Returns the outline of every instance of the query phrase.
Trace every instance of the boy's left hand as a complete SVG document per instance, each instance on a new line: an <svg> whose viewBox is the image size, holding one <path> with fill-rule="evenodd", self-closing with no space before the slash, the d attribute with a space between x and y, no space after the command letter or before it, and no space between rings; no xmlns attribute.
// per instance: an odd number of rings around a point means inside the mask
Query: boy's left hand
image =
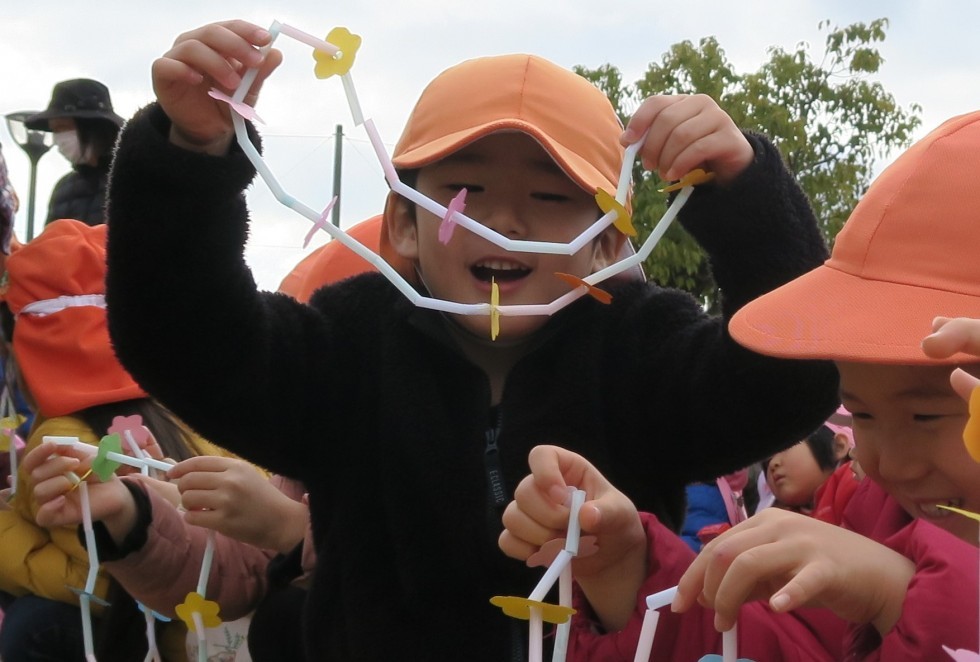
<svg viewBox="0 0 980 662"><path fill-rule="evenodd" d="M620 141L629 146L647 134L640 151L644 167L659 174L663 180L672 181L679 179L695 168L701 168L714 173L718 182L722 184L729 183L748 167L754 159L753 148L728 114L708 95L660 95L647 98L632 117Z"/></svg>
<svg viewBox="0 0 980 662"><path fill-rule="evenodd" d="M852 623L872 623L881 634L891 631L900 616L907 589L915 571L913 562L895 551L857 533L799 514L775 508L768 508L723 534L705 546L681 579L673 606L674 611L685 612L697 602L716 611L715 628L724 632L734 626L740 605L753 600L767 599L773 611L783 612L804 606L823 606Z"/></svg>

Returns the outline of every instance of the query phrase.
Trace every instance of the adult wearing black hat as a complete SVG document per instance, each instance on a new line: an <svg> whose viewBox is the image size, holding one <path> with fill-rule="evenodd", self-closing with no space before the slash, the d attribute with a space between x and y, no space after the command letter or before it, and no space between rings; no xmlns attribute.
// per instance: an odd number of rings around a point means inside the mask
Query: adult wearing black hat
<svg viewBox="0 0 980 662"><path fill-rule="evenodd" d="M53 132L55 144L61 153L72 165L72 171L59 180L52 193L46 223L61 218L74 218L92 226L105 221L105 194L115 141L124 120L113 111L108 88L100 82L89 79L73 79L60 82L54 86L50 102L46 110L31 116L25 122L27 128Z"/></svg>

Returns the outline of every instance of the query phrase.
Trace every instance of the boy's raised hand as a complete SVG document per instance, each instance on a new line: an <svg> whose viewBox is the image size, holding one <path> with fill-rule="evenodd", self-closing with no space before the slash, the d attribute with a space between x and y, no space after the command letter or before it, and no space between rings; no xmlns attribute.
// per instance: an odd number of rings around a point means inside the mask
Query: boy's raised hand
<svg viewBox="0 0 980 662"><path fill-rule="evenodd" d="M170 138L172 142L186 148L218 155L226 153L233 136L229 105L207 95L210 88L215 86L230 96L241 82L241 77L248 68L259 66L259 73L243 103L254 106L263 82L281 62L282 54L274 48L263 54L259 49L270 42L271 36L265 29L245 21L235 20L209 24L181 35L175 41L171 49L152 64L153 87L161 106L172 122Z"/></svg>
<svg viewBox="0 0 980 662"><path fill-rule="evenodd" d="M714 173L718 182L722 184L730 183L754 160L753 148L727 113L709 95L693 95L660 95L647 98L632 117L620 141L629 146L647 134L640 151L644 167L659 174L662 179L670 181L679 179L695 168L701 168Z"/></svg>
<svg viewBox="0 0 980 662"><path fill-rule="evenodd" d="M740 604L764 598L775 612L784 612L803 606L823 606L852 623L872 623L882 635L891 630L899 618L907 589L914 572L914 563L899 553L857 533L803 515L769 507L723 534L705 546L681 579L673 606L674 611L685 612L697 602L716 611L715 626L719 631L728 630L735 624Z"/></svg>
<svg viewBox="0 0 980 662"><path fill-rule="evenodd" d="M623 627L631 615L636 594L646 575L647 544L646 535L634 504L585 459L577 454L555 446L536 446L529 454L530 475L524 478L515 490L515 497L503 514L504 530L499 539L499 546L506 555L524 561L548 541L565 536L569 513L567 502L569 485L584 490L588 496L579 514L582 533L596 537L597 552L573 560L574 575L594 610L607 628L617 630Z"/></svg>
<svg viewBox="0 0 980 662"><path fill-rule="evenodd" d="M942 359L961 352L980 357L980 319L936 317L933 322L933 333L925 338L922 342L923 351L927 356ZM951 375L950 382L956 392L965 400L969 401L973 389L980 385L980 379L960 369L955 369Z"/></svg>

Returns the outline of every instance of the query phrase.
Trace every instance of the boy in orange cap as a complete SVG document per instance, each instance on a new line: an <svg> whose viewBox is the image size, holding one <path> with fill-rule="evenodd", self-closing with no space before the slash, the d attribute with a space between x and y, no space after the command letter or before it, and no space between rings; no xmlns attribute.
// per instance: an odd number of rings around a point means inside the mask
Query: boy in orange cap
<svg viewBox="0 0 980 662"><path fill-rule="evenodd" d="M619 550L647 527L647 580L641 593L621 593L621 602L637 609L630 627L620 633L600 634L580 620L570 659L588 659L635 646L645 596L680 582L672 613L664 613L652 659L687 659L718 650L718 631L727 630L738 620L741 653L753 659L939 660L956 650L977 651L978 587L976 523L944 506L980 513L980 467L963 444L965 437L975 453L980 439L965 401L980 399L980 290L976 254L980 200L980 111L951 119L902 154L872 185L840 233L827 263L741 308L728 327L735 340L756 351L781 358L834 360L839 370L843 406L852 414L855 457L866 474L843 513L842 528L784 510L768 509L718 537L694 560L648 515L638 516L635 507L583 458L562 449L540 449L532 457L532 474L505 516L506 532L500 544L511 555L523 559L568 514L548 499L569 477L586 475L599 496L593 505L604 520L618 521L598 546ZM824 606L827 612L795 611L801 606Z"/></svg>
<svg viewBox="0 0 980 662"><path fill-rule="evenodd" d="M501 557L496 547L500 516L533 445L552 439L593 456L642 504L676 526L683 516L683 485L749 464L802 436L836 408L836 375L829 364L771 361L741 349L727 337L725 317L709 317L690 295L634 280L611 285L612 304L582 298L555 315L504 318L496 343L488 340L489 317L448 315L415 306L380 274L366 274L318 291L306 307L284 296L258 292L240 253L248 222L241 192L255 172L233 139L229 109L207 96L212 84L228 92L240 82L239 64L259 69L253 94L281 60L266 31L240 20L188 31L153 66L158 101L131 120L119 146L112 185L109 264L110 326L118 355L140 382L199 430L277 472L301 480L309 489L318 563L306 608L307 655L338 660L458 659L499 661L521 655L525 630L488 603L491 595L529 593L539 574ZM701 165L715 172L717 181L694 192L681 219L711 255L727 315L755 296L817 265L827 254L807 202L768 140L741 132L709 97L657 97L643 103L625 132L606 97L588 81L539 57L512 55L467 61L442 73L425 89L392 156L403 180L444 206L465 187L467 214L507 237L567 243L600 218L595 189L615 190L626 144L641 140L644 162L672 180ZM545 304L570 290L553 272L585 277L617 259L625 239L610 227L574 256L511 253L460 229L443 245L434 215L393 194L386 202L381 254L432 298L460 303L486 303L496 283L503 304ZM753 403L764 397L774 404L763 415ZM639 584L643 576L615 578L616 584ZM608 578L589 599L602 601Z"/></svg>

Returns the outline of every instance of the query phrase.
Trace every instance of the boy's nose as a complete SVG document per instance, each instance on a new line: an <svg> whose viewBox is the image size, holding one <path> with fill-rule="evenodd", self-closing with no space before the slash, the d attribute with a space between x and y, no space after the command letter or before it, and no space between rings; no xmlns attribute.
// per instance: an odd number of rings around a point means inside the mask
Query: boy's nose
<svg viewBox="0 0 980 662"><path fill-rule="evenodd" d="M917 480L927 474L930 466L928 454L921 446L913 443L893 443L881 452L878 458L878 473L883 480L895 483Z"/></svg>
<svg viewBox="0 0 980 662"><path fill-rule="evenodd" d="M527 225L520 210L510 205L495 205L493 208L489 209L482 220L483 224L504 236L510 238L516 238L525 237L527 233Z"/></svg>

